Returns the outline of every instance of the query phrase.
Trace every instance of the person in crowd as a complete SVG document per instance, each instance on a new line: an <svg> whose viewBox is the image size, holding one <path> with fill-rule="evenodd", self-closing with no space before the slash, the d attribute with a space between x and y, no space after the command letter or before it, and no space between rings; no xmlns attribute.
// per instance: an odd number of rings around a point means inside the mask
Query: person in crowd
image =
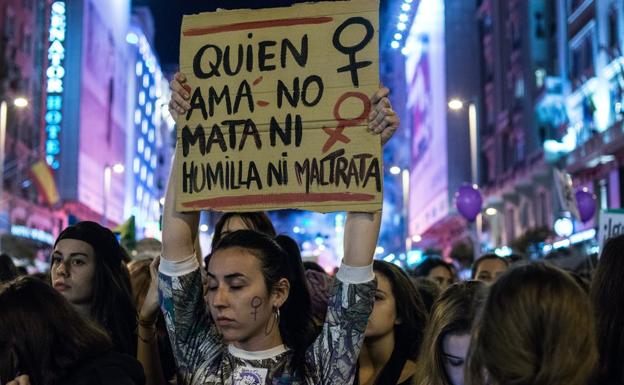
<svg viewBox="0 0 624 385"><path fill-rule="evenodd" d="M509 262L504 258L502 258L495 254L491 253L487 254L484 254L475 261L472 266L471 279L479 280L488 284L491 284L497 280L509 267Z"/></svg>
<svg viewBox="0 0 624 385"><path fill-rule="evenodd" d="M25 276L0 286L0 368L0 384L39 385L144 385L144 378L142 368L136 360L129 356L113 351L113 344L106 331L94 322L83 316L64 297L51 287L37 278Z"/></svg>
<svg viewBox="0 0 624 385"><path fill-rule="evenodd" d="M441 292L440 286L434 281L428 278L424 277L413 277L412 275L411 279L419 293L425 307L426 313L430 315L433 305L437 299Z"/></svg>
<svg viewBox="0 0 624 385"><path fill-rule="evenodd" d="M140 253L136 260L129 263L128 267L135 302L139 310L139 325L137 335L137 358L144 368L146 379L146 385L162 385L174 382L176 374L176 367L172 349L167 332L163 315L158 310L157 273L157 268L159 261L159 257L153 258L145 258Z"/></svg>
<svg viewBox="0 0 624 385"><path fill-rule="evenodd" d="M2 253L0 256L0 283L7 282L16 278L20 275L17 268L14 263L12 259L9 255Z"/></svg>
<svg viewBox="0 0 624 385"><path fill-rule="evenodd" d="M215 229L211 244L211 249L215 249L217 244L222 238L231 233L238 230L251 229L268 235L274 237L277 235L276 231L268 215L264 212L226 212L228 213L223 213L215 225ZM204 259L205 267L209 266L208 265L210 254L208 254Z"/></svg>
<svg viewBox="0 0 624 385"><path fill-rule="evenodd" d="M379 260L374 260L373 267L377 281L377 287L374 306L365 333L364 344L358 360L358 374L355 385L376 384L383 385L410 384L416 373L416 361L421 345L428 314L417 290L405 272L394 264Z"/></svg>
<svg viewBox="0 0 624 385"><path fill-rule="evenodd" d="M432 257L426 259L419 265L418 265L414 271L414 275L417 277L426 277L436 282L443 291L445 289L450 285L457 281L457 278L454 267L450 264L438 258Z"/></svg>
<svg viewBox="0 0 624 385"><path fill-rule="evenodd" d="M51 258L51 278L53 287L65 297L78 311L94 320L110 334L116 350L132 356L136 355L136 344L137 314L132 294L128 270L123 262L127 254L110 230L94 222L84 221L68 227L62 231L55 242Z"/></svg>
<svg viewBox="0 0 624 385"><path fill-rule="evenodd" d="M491 287L478 323L473 331L467 367L466 380L468 385L496 384L539 385L564 384L569 385L587 385L596 367L598 355L596 345L595 322L589 298L566 272L542 262L513 268L498 279Z"/></svg>
<svg viewBox="0 0 624 385"><path fill-rule="evenodd" d="M487 293L485 284L478 281L464 281L449 286L434 303L426 330L418 363L418 377L413 381L413 385L464 385L464 372L471 335L471 330L478 312L485 300Z"/></svg>
<svg viewBox="0 0 624 385"><path fill-rule="evenodd" d="M596 316L597 338L599 357L599 366L596 384L603 385L624 385L624 291L622 285L624 281L624 261L622 257L624 248L624 235L620 235L608 240L604 245L591 286L591 299Z"/></svg>
<svg viewBox="0 0 624 385"><path fill-rule="evenodd" d="M174 211L175 189L179 175L172 171L169 180L163 218L163 253L159 268L159 289L161 293L161 307L164 313L183 383L208 383L233 384L251 380L261 383L349 384L354 380L355 368L369 315L372 310L375 285L372 262L380 225L380 213L349 213L345 224L343 264L337 274L322 333L310 344L309 326L313 324L309 311L309 294L306 286L301 262L289 255L292 246L297 247L293 240L284 236L273 237L251 230L238 230L224 237L212 252L207 269L209 282L208 299L209 315L206 311L202 295L200 267L193 253L199 214ZM390 138L399 124L387 98L388 89L378 90L371 100L373 106L369 121L369 130L381 135L382 144ZM170 108L182 110L178 96L187 104L189 94L183 89L184 75L178 74L172 83L173 93Z"/></svg>
<svg viewBox="0 0 624 385"><path fill-rule="evenodd" d="M275 237L277 233L270 219L266 213L260 211L258 212L233 212L223 213L215 225L215 229L214 236L211 243L211 247L215 248L217 244L223 237L237 230L248 229L252 229L261 233Z"/></svg>
<svg viewBox="0 0 624 385"><path fill-rule="evenodd" d="M138 345L137 357L145 369L146 385L162 385L177 374L171 370L172 350L164 323L164 318L158 307L158 276L157 272L159 261L158 257L147 270L147 275L143 264L139 274L143 277L136 282L145 290L143 298L135 298L139 310ZM215 226L215 230L211 244L213 250L220 240L226 235L238 230L251 229L276 237L276 232L270 219L265 212L232 212L222 214ZM203 277L202 281L204 285L204 293L207 299L208 280ZM209 253L204 259L207 268L210 257ZM132 277L133 267L129 266ZM133 289L135 285L133 280Z"/></svg>

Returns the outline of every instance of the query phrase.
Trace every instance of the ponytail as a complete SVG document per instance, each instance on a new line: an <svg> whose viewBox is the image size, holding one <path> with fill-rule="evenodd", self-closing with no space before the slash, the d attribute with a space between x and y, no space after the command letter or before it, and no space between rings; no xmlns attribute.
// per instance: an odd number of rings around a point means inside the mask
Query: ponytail
<svg viewBox="0 0 624 385"><path fill-rule="evenodd" d="M302 262L300 250L296 242L291 238L285 235L279 235L275 239L279 246L285 251L286 257L284 262L285 268L284 270L290 283L290 292L288 298L282 307L281 311L280 330L285 341L289 347L293 349L294 353L293 358L293 364L295 368L301 370L305 373L305 352L316 336L311 309L311 300L304 269Z"/></svg>

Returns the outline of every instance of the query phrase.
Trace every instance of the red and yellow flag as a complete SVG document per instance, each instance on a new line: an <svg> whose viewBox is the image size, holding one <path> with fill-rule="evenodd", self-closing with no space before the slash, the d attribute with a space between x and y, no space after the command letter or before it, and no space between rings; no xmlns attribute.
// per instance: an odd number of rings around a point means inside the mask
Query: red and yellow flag
<svg viewBox="0 0 624 385"><path fill-rule="evenodd" d="M52 206L59 202L60 198L55 181L53 171L43 159L35 163L31 166L30 173L33 180L36 185L39 192L43 198L47 201L50 206Z"/></svg>

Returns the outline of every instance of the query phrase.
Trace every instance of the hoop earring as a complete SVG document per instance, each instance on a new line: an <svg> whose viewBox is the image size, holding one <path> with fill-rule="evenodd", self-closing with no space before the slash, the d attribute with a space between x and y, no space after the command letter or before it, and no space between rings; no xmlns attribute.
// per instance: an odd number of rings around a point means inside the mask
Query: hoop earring
<svg viewBox="0 0 624 385"><path fill-rule="evenodd" d="M265 335L269 335L273 330L276 324L277 324L279 328L280 315L280 311L278 307L273 307L273 319L269 321L265 327ZM270 324L270 328L268 328L269 323Z"/></svg>

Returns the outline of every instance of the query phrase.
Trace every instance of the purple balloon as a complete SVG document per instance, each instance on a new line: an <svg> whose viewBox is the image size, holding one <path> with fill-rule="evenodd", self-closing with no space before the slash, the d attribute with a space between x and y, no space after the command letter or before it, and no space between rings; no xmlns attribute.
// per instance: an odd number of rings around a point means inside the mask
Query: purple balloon
<svg viewBox="0 0 624 385"><path fill-rule="evenodd" d="M577 190L575 196L576 194L576 199L581 221L584 223L588 221L593 218L595 213L596 207L596 203L593 194L586 191L581 190Z"/></svg>
<svg viewBox="0 0 624 385"><path fill-rule="evenodd" d="M464 218L471 222L475 221L477 215L481 212L483 200L480 191L472 186L467 184L461 186L455 196L457 208Z"/></svg>

